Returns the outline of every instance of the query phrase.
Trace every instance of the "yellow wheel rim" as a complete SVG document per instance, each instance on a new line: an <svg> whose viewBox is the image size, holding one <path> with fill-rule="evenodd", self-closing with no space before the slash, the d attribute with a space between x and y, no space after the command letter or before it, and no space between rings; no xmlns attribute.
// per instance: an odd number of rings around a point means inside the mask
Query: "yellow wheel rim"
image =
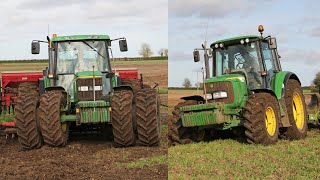
<svg viewBox="0 0 320 180"><path fill-rule="evenodd" d="M293 114L296 125L299 130L301 130L304 126L304 109L302 100L300 95L296 92L294 92L293 97Z"/></svg>
<svg viewBox="0 0 320 180"><path fill-rule="evenodd" d="M266 112L265 120L266 126L267 131L270 136L274 136L276 132L276 126L277 128L276 120L276 116L274 111L272 107L267 107Z"/></svg>

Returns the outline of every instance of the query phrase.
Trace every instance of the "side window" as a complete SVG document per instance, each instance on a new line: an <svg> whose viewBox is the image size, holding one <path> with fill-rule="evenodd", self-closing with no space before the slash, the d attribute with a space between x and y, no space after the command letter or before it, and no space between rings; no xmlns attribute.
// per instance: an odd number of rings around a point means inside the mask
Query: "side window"
<svg viewBox="0 0 320 180"><path fill-rule="evenodd" d="M216 58L216 68L217 66L216 71L216 75L214 76L218 76L222 75L222 61L223 57L221 53L222 52L217 51Z"/></svg>
<svg viewBox="0 0 320 180"><path fill-rule="evenodd" d="M263 60L265 65L265 69L267 73L266 79L267 83L267 87L271 87L271 81L274 74L274 68L275 70L273 55L272 57L272 52L269 48L267 43L263 42L262 45L262 50Z"/></svg>

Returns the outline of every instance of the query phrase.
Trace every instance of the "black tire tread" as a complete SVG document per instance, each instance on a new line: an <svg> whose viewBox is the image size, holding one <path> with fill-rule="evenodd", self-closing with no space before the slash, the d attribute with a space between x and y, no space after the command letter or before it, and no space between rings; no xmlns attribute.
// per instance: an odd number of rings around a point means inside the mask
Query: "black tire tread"
<svg viewBox="0 0 320 180"><path fill-rule="evenodd" d="M133 127L132 108L132 104L133 96L132 91L126 90L120 90L114 92L112 98L112 103L111 108L112 106L111 118L114 140L114 145L117 147L124 147L133 146L135 143L135 136Z"/></svg>
<svg viewBox="0 0 320 180"><path fill-rule="evenodd" d="M141 145L148 146L159 146L160 144L160 131L159 122L160 120L158 114L158 108L157 97L157 93L155 89L144 89L138 92L137 91L136 102L136 111L137 119L136 117L137 125L138 138L139 140Z"/></svg>
<svg viewBox="0 0 320 180"><path fill-rule="evenodd" d="M18 139L18 140L21 146L24 150L28 150L40 148L41 147L43 143L41 135L40 130L37 124L37 110L38 98L36 97L32 94L22 94L16 102L16 112L15 116Z"/></svg>
<svg viewBox="0 0 320 180"><path fill-rule="evenodd" d="M39 114L39 119L41 130L41 132L43 136L44 142L50 146L57 147L62 147L67 145L68 134L68 130L67 132L63 132L62 127L60 120L60 112L61 108L65 106L66 102L64 101L66 101L62 92L58 91L51 91L44 93L41 97L40 101Z"/></svg>
<svg viewBox="0 0 320 180"><path fill-rule="evenodd" d="M245 107L244 116L243 114L244 119L245 135L248 143L253 144L262 144L267 145L276 143L278 139L279 133L279 124L281 116L280 115L280 111L278 102L276 98L270 94L268 93L256 93L254 94L249 96ZM276 133L274 137L270 137L267 131L265 123L265 109L267 105L267 103L271 103L275 112L276 116L277 124Z"/></svg>

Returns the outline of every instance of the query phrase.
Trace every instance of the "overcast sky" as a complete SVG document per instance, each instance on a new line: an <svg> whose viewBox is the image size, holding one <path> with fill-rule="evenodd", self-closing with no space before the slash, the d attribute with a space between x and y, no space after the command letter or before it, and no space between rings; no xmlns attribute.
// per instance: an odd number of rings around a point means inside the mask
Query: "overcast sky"
<svg viewBox="0 0 320 180"><path fill-rule="evenodd" d="M98 34L108 34L112 38L127 37L129 51L121 54L117 43L113 43L114 56L121 57L130 57L139 56L138 51L142 43L149 43L153 51L157 56L159 49L168 47L168 0L162 0L153 1L143 0L48 0L1 0L0 22L0 47L1 51L0 56L0 60L11 59L30 59L47 58L47 45L41 45L42 50L40 55L31 55L30 50L30 44L33 39L40 39L45 40L48 33L48 23L50 26L50 34L55 33L59 35Z"/></svg>
<svg viewBox="0 0 320 180"><path fill-rule="evenodd" d="M320 13L319 9L320 5L320 1L312 0L301 1L295 0L274 0L270 1L260 0L253 1L247 0L227 0L223 1L219 0L169 0L169 86L174 87L181 86L185 77L191 79L194 85L196 82L197 72L203 65L203 57L201 62L197 64L193 62L193 49L201 46L205 38L205 30L208 24L207 40L209 44L217 40L235 36L246 35L250 34L255 35L259 35L256 27L260 24L264 25L264 34L277 37L278 49L280 56L281 54L282 69L295 72L301 80L303 85L310 85L316 72L320 71Z"/></svg>

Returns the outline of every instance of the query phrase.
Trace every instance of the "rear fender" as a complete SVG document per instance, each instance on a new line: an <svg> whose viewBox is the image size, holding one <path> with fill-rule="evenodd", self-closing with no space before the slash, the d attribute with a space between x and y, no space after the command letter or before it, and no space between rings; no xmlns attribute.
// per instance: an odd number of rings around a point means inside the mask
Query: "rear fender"
<svg viewBox="0 0 320 180"><path fill-rule="evenodd" d="M297 80L301 85L301 83L297 75L292 72L285 71L281 71L276 74L275 75L272 82L272 88L276 95L277 99L282 99L284 96L286 86L289 79L293 79Z"/></svg>

